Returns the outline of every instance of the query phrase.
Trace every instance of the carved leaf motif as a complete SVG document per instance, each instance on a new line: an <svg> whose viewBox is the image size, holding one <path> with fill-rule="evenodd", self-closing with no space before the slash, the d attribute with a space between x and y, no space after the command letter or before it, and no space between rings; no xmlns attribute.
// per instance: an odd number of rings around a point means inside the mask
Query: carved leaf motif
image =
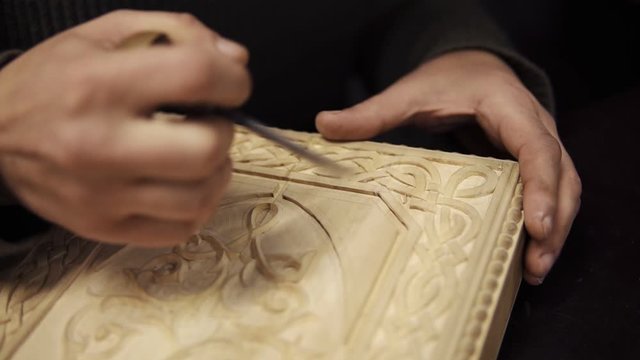
<svg viewBox="0 0 640 360"><path fill-rule="evenodd" d="M202 292L219 283L224 278L226 271L227 258L221 245L211 236L203 236L198 235L193 237L187 242L174 248L173 252L153 258L140 268L131 268L124 270L147 294L157 299L168 300L183 296Z"/></svg>

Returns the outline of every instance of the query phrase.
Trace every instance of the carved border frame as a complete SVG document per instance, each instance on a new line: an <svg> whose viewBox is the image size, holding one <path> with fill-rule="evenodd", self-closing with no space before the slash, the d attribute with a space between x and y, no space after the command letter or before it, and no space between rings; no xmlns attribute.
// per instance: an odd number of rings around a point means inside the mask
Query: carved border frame
<svg viewBox="0 0 640 360"><path fill-rule="evenodd" d="M287 130L279 130L287 137L311 149L318 145L330 147L334 146L360 151L373 151L384 154L399 154L419 157L436 162L469 165L474 161L503 172L501 177L502 188L506 190L502 198L492 200L491 207L495 209L496 216L491 223L484 221L482 232L486 241L480 254L475 259L478 266L474 267L475 275L461 296L463 300L458 303L454 311L463 313L443 332L451 335L438 343L432 354L437 359L482 359L493 358L497 356L511 311L522 277L522 256L525 234L523 224L522 199L522 185L520 181L518 164L512 161L414 148L405 146L367 142L341 143L336 144L325 141L317 134L303 133ZM305 169L297 164L288 170L293 173Z"/></svg>

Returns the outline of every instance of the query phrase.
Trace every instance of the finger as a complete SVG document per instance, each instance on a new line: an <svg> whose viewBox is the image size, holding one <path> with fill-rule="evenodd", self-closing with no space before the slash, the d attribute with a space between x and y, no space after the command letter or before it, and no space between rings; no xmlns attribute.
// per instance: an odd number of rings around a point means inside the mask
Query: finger
<svg viewBox="0 0 640 360"><path fill-rule="evenodd" d="M62 168L69 169L80 176L91 176L103 178L133 179L150 178L169 180L201 180L207 178L214 169L226 161L233 136L233 125L227 120L214 120L206 122L173 122L130 120L116 125L106 123L100 128L95 123L79 124L72 128L66 129L65 137L58 148L47 149Z"/></svg>
<svg viewBox="0 0 640 360"><path fill-rule="evenodd" d="M557 207L558 191L562 153L559 142L542 124L535 106L535 101L527 97L509 97L502 100L482 103L478 110L478 120L480 124L490 135L498 138L509 152L519 160L521 178L524 186L523 201L526 228L534 241L544 241L553 230L554 215Z"/></svg>
<svg viewBox="0 0 640 360"><path fill-rule="evenodd" d="M558 203L558 207L554 221L555 225L551 234L543 241L533 241L529 243L525 258L525 280L532 285L537 285L542 283L555 262L560 253L568 235L574 220L580 208L580 199L582 186L572 161L566 151L563 151L563 162Z"/></svg>
<svg viewBox="0 0 640 360"><path fill-rule="evenodd" d="M222 195L231 177L231 163L229 160L214 170L211 175L203 181L191 182L174 182L140 181L130 184L126 190L114 195L114 209L122 218L134 215L176 221L190 221L200 224L209 217L217 206Z"/></svg>
<svg viewBox="0 0 640 360"><path fill-rule="evenodd" d="M216 45L217 49L239 64L246 66L249 62L250 55L248 49L243 45L237 42L223 37L219 37Z"/></svg>
<svg viewBox="0 0 640 360"><path fill-rule="evenodd" d="M415 111L410 100L413 96L409 86L399 83L381 93L350 108L340 111L323 111L316 116L316 127L325 138L336 140L354 140L370 138L400 125L408 119Z"/></svg>
<svg viewBox="0 0 640 360"><path fill-rule="evenodd" d="M237 107L247 100L251 92L251 78L246 67L222 55L216 50L209 50L196 46L180 46L154 47L122 52L105 53L101 61L78 72L79 88L87 84L91 84L109 96L104 96L109 100L108 104L116 102L124 104L136 111L145 113L165 104L198 104L203 103L219 105L225 107ZM89 94L93 89L85 89Z"/></svg>
<svg viewBox="0 0 640 360"><path fill-rule="evenodd" d="M213 215L228 183L231 172L231 163L228 159L209 180L193 186L185 184L156 184L147 188L130 191L123 184L106 180L98 181L77 178L53 169L35 159L20 159L11 159L22 164L18 172L15 164L11 166L13 170L11 180L12 184L17 182L21 200L39 215L87 238L115 243L124 243L131 241L130 237L117 235L122 229L114 224L129 218L139 209L147 215L135 217L152 218L158 222L177 225L183 230L187 226L198 229ZM30 176L35 174L47 175L37 179ZM168 236L169 242L175 241L176 236ZM191 212L187 217L181 210ZM188 203L192 199L200 204ZM3 161L3 165L7 165L9 161ZM166 243L159 238L160 244Z"/></svg>
<svg viewBox="0 0 640 360"><path fill-rule="evenodd" d="M84 237L92 238L104 228L108 228L108 224L113 220L104 206L104 201L97 200L106 196L107 191L100 191L106 189L116 189L119 184L111 184L111 186L89 186L84 180L61 171L53 165L36 157L8 156L3 159L3 170L6 170L7 178L23 204L41 217L66 228Z"/></svg>
<svg viewBox="0 0 640 360"><path fill-rule="evenodd" d="M186 221L171 221L146 217L134 216L121 221L117 223L107 230L91 239L114 244L130 244L136 246L148 248L156 248L172 246L176 245L185 241L191 236L197 232L197 228L193 223Z"/></svg>

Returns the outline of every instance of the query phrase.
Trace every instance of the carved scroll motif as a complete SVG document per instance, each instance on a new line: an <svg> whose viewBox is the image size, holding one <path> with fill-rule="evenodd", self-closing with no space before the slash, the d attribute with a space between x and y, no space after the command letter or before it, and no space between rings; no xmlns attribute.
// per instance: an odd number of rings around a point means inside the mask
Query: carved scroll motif
<svg viewBox="0 0 640 360"><path fill-rule="evenodd" d="M210 322L209 326L201 328L202 333L187 346L166 357L170 359L185 359L207 349L215 350L216 358L233 358L262 349L260 353L289 357L295 355L308 357L318 350L306 349L299 334L318 320L309 305L309 296L300 283L318 251L324 251L331 239L316 241L313 249L297 253L276 253L265 249L263 241L270 241L265 235L278 224L280 208L286 200L256 196L242 196L249 201L229 199L222 206L220 219L183 245L149 259L139 267L125 268L121 274L109 274L110 283L88 289L99 301L82 309L72 317L66 328L65 358L106 359L121 356L131 349L133 340L149 332L160 332L167 342L180 344L186 340L176 324L193 322L191 307ZM240 213L244 214L238 224L223 223L232 219L223 215L227 210L232 218ZM294 204L287 201L286 210L290 211ZM110 260L112 269L117 257Z"/></svg>
<svg viewBox="0 0 640 360"><path fill-rule="evenodd" d="M390 205L373 192L362 193L289 179L274 179L267 176L237 174L215 217L188 243L169 249L148 250L125 247L97 265L88 268L58 302L15 359L32 358L35 350L32 344L48 344L53 347L52 358L101 359L129 358L135 354L161 359L207 358L213 351L217 358L304 359L333 359L362 344L372 330L371 321L381 317L393 282L418 234L409 214L394 203ZM354 218L348 219L339 212L332 211L334 205L347 210ZM60 334L60 339L52 338L49 334Z"/></svg>

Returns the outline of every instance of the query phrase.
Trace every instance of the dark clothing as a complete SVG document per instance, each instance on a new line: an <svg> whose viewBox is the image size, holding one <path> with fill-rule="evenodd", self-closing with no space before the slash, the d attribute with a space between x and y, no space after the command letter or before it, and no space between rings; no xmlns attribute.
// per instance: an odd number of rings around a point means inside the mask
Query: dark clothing
<svg viewBox="0 0 640 360"><path fill-rule="evenodd" d="M505 38L472 0L333 0L311 1L287 0L276 1L166 0L102 0L93 2L82 0L0 0L0 52L11 50L26 50L56 33L115 9L121 8L165 10L191 12L216 31L247 46L251 54L250 69L254 82L253 94L245 109L249 113L279 127L310 131L314 130L314 117L319 110L339 109L349 105L348 86L355 78L371 93L380 91L425 60L449 51L473 48L487 50L499 55L509 63L532 92L548 107L552 108L552 99L547 79L538 69L511 51Z"/></svg>
<svg viewBox="0 0 640 360"><path fill-rule="evenodd" d="M26 50L58 32L117 8L156 9L191 12L216 31L247 46L251 53L250 69L254 79L254 93L246 109L253 114L288 128L313 130L313 118L319 110L345 107L346 80L354 74L362 75L371 91L379 91L426 59L451 50L463 48L484 48L506 57L532 91L549 105L549 92L544 76L523 60L510 52L507 42L472 0L329 0L315 1L283 0L278 1L154 0L102 0L93 2L82 0L0 0L0 50L13 49Z"/></svg>

